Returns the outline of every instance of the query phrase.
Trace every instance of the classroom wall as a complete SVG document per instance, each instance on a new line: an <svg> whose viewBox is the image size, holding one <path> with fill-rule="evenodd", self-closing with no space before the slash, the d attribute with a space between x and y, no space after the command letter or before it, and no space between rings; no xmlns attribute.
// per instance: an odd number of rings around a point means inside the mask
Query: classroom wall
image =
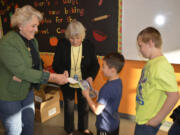
<svg viewBox="0 0 180 135"><path fill-rule="evenodd" d="M147 2L147 0L122 0L123 6L122 5L123 13L122 11L123 16L122 17L122 51L126 59L133 60L142 60L142 57L139 57L139 53L136 46L136 42L137 34L143 29L149 26L153 26L159 30L162 36L163 41L163 45L162 47L164 54L170 62L176 64L180 64L180 38L179 40L180 31L178 30L180 22L180 14L179 16L180 10L179 6L180 4L180 0L152 0Z"/></svg>
<svg viewBox="0 0 180 135"><path fill-rule="evenodd" d="M121 73L120 74L120 78L122 79L123 85L123 92L121 102L119 108L119 112L122 113L130 115L135 115L135 105L136 87L137 86L140 76L142 67L143 67L145 63L144 61L140 61L126 60L125 63L125 65ZM96 78L93 85L94 89L99 90L101 90L100 89L106 81L106 79L103 75L100 68L100 70ZM43 60L45 64L45 67L50 67L52 63L53 59L53 54L51 53L41 53L41 57ZM178 85L179 91L180 89L180 65L176 64L173 64L174 70L175 68L175 73ZM101 68L102 66L102 59L100 58L98 58L100 65ZM166 120L171 121L171 120L168 116ZM179 101L176 106L179 105L180 105L180 101ZM62 98L62 95L61 96Z"/></svg>

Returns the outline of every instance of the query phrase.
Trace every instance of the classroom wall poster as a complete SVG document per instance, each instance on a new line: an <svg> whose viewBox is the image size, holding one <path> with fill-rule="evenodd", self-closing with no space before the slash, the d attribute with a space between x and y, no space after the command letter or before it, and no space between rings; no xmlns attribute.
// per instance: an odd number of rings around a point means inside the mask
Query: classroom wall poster
<svg viewBox="0 0 180 135"><path fill-rule="evenodd" d="M103 56L111 52L117 52L117 51L121 52L122 36L122 0L112 0L114 1L106 0L0 0L0 13L2 21L3 30L4 34L11 30L10 23L10 18L16 8L21 7L27 4L31 5L38 10L44 14L44 18L39 27L39 33L35 35L38 40L39 44L39 48L41 52L46 52L51 53L55 51L55 48L58 42L58 39L64 37L64 32L67 25L71 20L75 18L83 23L87 30L86 33L86 37L91 40L94 44L96 49L96 55Z"/></svg>

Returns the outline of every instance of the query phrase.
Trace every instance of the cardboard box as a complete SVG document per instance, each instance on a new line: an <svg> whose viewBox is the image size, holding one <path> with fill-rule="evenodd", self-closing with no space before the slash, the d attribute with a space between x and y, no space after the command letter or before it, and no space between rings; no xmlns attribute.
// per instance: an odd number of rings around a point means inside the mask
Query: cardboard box
<svg viewBox="0 0 180 135"><path fill-rule="evenodd" d="M35 102L35 120L42 122L42 123L51 118L55 116L60 113L60 109L59 96L59 92L57 91L52 97L45 101L41 103Z"/></svg>
<svg viewBox="0 0 180 135"><path fill-rule="evenodd" d="M55 95L55 92L60 90L59 87L55 86L57 87L47 84L43 84L45 85L41 85L40 90L34 90L35 102L40 102L40 103L47 100L53 95Z"/></svg>
<svg viewBox="0 0 180 135"><path fill-rule="evenodd" d="M59 90L54 90L54 88L50 89L47 92L46 89L42 89L44 88L48 88L46 86L42 86L40 90L39 91L35 90L34 92L35 96L35 120L42 122L42 123L51 118L55 116L60 113L60 103L59 98L60 98L59 94Z"/></svg>

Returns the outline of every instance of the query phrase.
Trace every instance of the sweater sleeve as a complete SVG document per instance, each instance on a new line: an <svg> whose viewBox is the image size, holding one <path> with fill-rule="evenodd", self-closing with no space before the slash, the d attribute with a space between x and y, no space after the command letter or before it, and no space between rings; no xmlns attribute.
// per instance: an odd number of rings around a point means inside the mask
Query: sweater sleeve
<svg viewBox="0 0 180 135"><path fill-rule="evenodd" d="M27 81L31 83L42 83L47 82L47 81L49 77L49 73L33 69L31 64L28 65L28 63L32 63L31 61L31 57L30 55L24 56L20 50L19 46L15 45L11 45L13 44L23 43L23 41L21 42L16 43L15 41L16 41L15 39L11 39L11 42L10 42L7 40L1 41L0 50L0 60L1 62L6 68L12 76L15 76L23 80ZM24 58L26 57L27 59ZM22 45L24 44L20 44ZM15 42L12 42L13 41Z"/></svg>
<svg viewBox="0 0 180 135"><path fill-rule="evenodd" d="M65 38L61 39L60 39L56 48L54 56L53 61L52 67L55 72L58 73L62 74L65 70L68 70L69 72L70 68L70 46L71 46L67 39L63 39Z"/></svg>
<svg viewBox="0 0 180 135"><path fill-rule="evenodd" d="M92 77L94 80L99 70L99 65L97 57L95 51L95 47L93 43L88 40L86 41L87 43L87 47L86 51L89 51L84 53L89 53L90 63L88 67L88 71L87 74L88 72L88 77Z"/></svg>

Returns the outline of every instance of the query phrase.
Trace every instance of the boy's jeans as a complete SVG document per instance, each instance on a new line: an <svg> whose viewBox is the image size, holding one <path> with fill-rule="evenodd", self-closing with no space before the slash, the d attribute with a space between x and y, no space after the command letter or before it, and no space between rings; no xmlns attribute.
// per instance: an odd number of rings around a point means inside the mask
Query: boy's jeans
<svg viewBox="0 0 180 135"><path fill-rule="evenodd" d="M156 128L155 126L155 128L151 126L144 125L140 125L136 124L135 131L134 135L156 135L156 134L158 131L161 125L160 123Z"/></svg>
<svg viewBox="0 0 180 135"><path fill-rule="evenodd" d="M33 135L34 133L34 97L33 90L31 90L31 91L25 99L20 101L14 101L12 102L8 101L4 101L0 100L0 119L2 122L5 128L5 134L8 135Z"/></svg>

